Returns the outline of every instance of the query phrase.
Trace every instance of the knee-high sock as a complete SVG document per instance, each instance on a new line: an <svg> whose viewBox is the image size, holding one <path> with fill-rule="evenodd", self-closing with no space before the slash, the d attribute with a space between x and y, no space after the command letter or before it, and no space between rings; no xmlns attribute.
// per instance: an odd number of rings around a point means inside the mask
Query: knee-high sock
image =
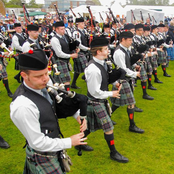
<svg viewBox="0 0 174 174"><path fill-rule="evenodd" d="M129 117L130 126L134 126L135 125L134 118L134 108L129 109L131 108L127 108L128 117Z"/></svg>
<svg viewBox="0 0 174 174"><path fill-rule="evenodd" d="M146 90L146 86L147 82L141 82L142 89L143 91L143 95L146 95L147 94Z"/></svg>
<svg viewBox="0 0 174 174"><path fill-rule="evenodd" d="M112 104L112 113L118 108L120 107Z"/></svg>
<svg viewBox="0 0 174 174"><path fill-rule="evenodd" d="M151 79L152 75L148 75L148 86L152 86Z"/></svg>
<svg viewBox="0 0 174 174"><path fill-rule="evenodd" d="M114 134L113 133L111 134L105 134L104 132L104 137L107 143L109 148L112 153L115 152L117 152L115 147L114 138Z"/></svg>
<svg viewBox="0 0 174 174"><path fill-rule="evenodd" d="M155 80L158 80L157 75L157 70L153 70L153 73Z"/></svg>
<svg viewBox="0 0 174 174"><path fill-rule="evenodd" d="M163 65L161 66L165 76L166 72L166 65Z"/></svg>
<svg viewBox="0 0 174 174"><path fill-rule="evenodd" d="M3 83L7 91L7 93L11 93L10 89L9 88L8 79L4 80L3 78Z"/></svg>
<svg viewBox="0 0 174 174"><path fill-rule="evenodd" d="M84 137L87 137L90 133L90 131L89 130L85 130L84 133Z"/></svg>
<svg viewBox="0 0 174 174"><path fill-rule="evenodd" d="M76 81L80 74L75 72L74 73L74 77L73 78L72 85L76 85Z"/></svg>

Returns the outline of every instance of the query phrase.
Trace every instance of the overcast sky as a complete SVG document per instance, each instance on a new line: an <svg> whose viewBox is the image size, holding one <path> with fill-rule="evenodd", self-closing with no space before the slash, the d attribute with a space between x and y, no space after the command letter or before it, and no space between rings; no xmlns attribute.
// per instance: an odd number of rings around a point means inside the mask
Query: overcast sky
<svg viewBox="0 0 174 174"><path fill-rule="evenodd" d="M108 7L113 0L99 0L102 4L103 5L107 5ZM36 3L40 4L44 4L44 0L35 0L36 2ZM127 3L126 2L126 0L115 0L122 3L123 4ZM174 3L174 0L169 0L170 4ZM26 0L27 4L30 0Z"/></svg>

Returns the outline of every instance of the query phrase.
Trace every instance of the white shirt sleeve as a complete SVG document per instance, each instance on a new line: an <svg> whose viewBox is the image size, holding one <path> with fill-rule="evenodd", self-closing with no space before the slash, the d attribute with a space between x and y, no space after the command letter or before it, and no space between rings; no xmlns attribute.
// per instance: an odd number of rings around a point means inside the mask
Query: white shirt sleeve
<svg viewBox="0 0 174 174"><path fill-rule="evenodd" d="M12 37L12 45L13 51L14 49L17 50L22 51L22 46L20 46L18 37L15 35Z"/></svg>
<svg viewBox="0 0 174 174"><path fill-rule="evenodd" d="M113 56L114 60L114 61L116 64L117 65L126 71L126 76L134 78L138 77L137 76L137 72L135 72L126 67L125 57L125 53L124 53L120 50L119 49L115 51Z"/></svg>
<svg viewBox="0 0 174 174"><path fill-rule="evenodd" d="M28 52L31 48L32 50L34 49L30 47L30 43L29 42L25 42L22 47L22 51L23 53Z"/></svg>
<svg viewBox="0 0 174 174"><path fill-rule="evenodd" d="M66 59L70 58L70 54L67 54L62 51L61 46L59 40L55 37L54 37L51 39L51 43L50 43L52 47L55 52L55 54L59 57L64 58L68 58Z"/></svg>
<svg viewBox="0 0 174 174"><path fill-rule="evenodd" d="M41 132L40 125L39 121L40 113L36 105L30 100L24 96L18 96L15 101L11 103L10 108L11 111L10 114L11 119L27 140L30 146L34 149L40 151L45 151L50 152L59 151L63 149L71 148L71 139L69 138L61 138L63 139L57 138L51 138L47 136L43 133Z"/></svg>
<svg viewBox="0 0 174 174"><path fill-rule="evenodd" d="M102 78L100 70L93 64L89 65L85 70L85 75L87 84L87 88L90 94L94 97L98 99L105 99L109 97L112 97L113 96L113 92L111 91L103 91L100 89L102 80Z"/></svg>

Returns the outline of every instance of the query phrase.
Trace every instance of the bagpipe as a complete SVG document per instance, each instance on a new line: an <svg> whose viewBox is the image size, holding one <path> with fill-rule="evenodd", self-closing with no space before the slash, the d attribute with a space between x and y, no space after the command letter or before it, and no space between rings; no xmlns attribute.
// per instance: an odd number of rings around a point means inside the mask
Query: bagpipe
<svg viewBox="0 0 174 174"><path fill-rule="evenodd" d="M144 23L144 20L143 15L141 10L140 13L142 23Z"/></svg>
<svg viewBox="0 0 174 174"><path fill-rule="evenodd" d="M63 21L62 17L55 3L54 6L59 20L59 21Z"/></svg>
<svg viewBox="0 0 174 174"><path fill-rule="evenodd" d="M136 20L133 10L131 10L131 21L133 24Z"/></svg>
<svg viewBox="0 0 174 174"><path fill-rule="evenodd" d="M30 23L30 17L28 12L25 6L25 3L22 3L24 15L24 20L25 18L26 25Z"/></svg>

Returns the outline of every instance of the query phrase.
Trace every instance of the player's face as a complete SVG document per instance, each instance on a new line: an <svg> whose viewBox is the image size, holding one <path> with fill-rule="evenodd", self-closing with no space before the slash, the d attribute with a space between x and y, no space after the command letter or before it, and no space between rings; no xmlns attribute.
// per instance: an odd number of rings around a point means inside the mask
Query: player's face
<svg viewBox="0 0 174 174"><path fill-rule="evenodd" d="M108 46L104 46L100 52L99 50L99 53L101 57L101 59L106 59L108 57L109 51Z"/></svg>
<svg viewBox="0 0 174 174"><path fill-rule="evenodd" d="M15 30L17 33L21 33L22 31L22 27L16 27Z"/></svg>
<svg viewBox="0 0 174 174"><path fill-rule="evenodd" d="M39 31L28 31L29 36L33 39L36 40L37 39L39 35Z"/></svg>
<svg viewBox="0 0 174 174"><path fill-rule="evenodd" d="M133 28L128 31L132 32L134 35L135 33L135 28Z"/></svg>
<svg viewBox="0 0 174 174"><path fill-rule="evenodd" d="M127 48L129 48L131 46L132 42L132 38L130 38L124 39L123 37L124 46Z"/></svg>
<svg viewBox="0 0 174 174"><path fill-rule="evenodd" d="M56 30L57 33L63 36L65 33L65 27L63 26L61 27L57 27Z"/></svg>
<svg viewBox="0 0 174 174"><path fill-rule="evenodd" d="M21 72L21 76L23 77L26 84L30 87L34 89L38 89L37 90L45 88L49 80L48 72L48 68L43 69L45 70L33 71L35 70L29 70L29 72L27 75L25 72Z"/></svg>

